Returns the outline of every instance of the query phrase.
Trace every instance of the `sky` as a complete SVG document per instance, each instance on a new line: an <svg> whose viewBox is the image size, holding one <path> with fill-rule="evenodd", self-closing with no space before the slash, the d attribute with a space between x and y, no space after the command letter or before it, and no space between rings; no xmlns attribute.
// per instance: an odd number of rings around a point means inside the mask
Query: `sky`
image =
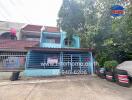
<svg viewBox="0 0 132 100"><path fill-rule="evenodd" d="M22 23L32 24L39 25L56 26L57 22L56 22L59 9L60 9L62 2L62 0L0 0L0 21L6 21Z"/></svg>

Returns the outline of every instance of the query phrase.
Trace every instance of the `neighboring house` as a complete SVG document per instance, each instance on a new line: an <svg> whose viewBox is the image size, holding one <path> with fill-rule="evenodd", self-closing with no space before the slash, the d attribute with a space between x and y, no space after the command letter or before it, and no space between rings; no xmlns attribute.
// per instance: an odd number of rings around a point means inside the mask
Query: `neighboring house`
<svg viewBox="0 0 132 100"><path fill-rule="evenodd" d="M11 22L4 21L0 21L0 38L2 34L3 36L9 38L11 29L14 28L16 31L16 37L19 38L20 31L22 26L26 24L22 23L19 23Z"/></svg>
<svg viewBox="0 0 132 100"><path fill-rule="evenodd" d="M10 32L12 28L16 30L16 34L17 40L26 40L35 41L39 41L40 39L40 34L42 29L44 28L48 31L46 32L57 32L61 31L58 29L60 28L47 26L39 25L35 25L20 23L8 22L4 21L0 21L0 38L10 39Z"/></svg>
<svg viewBox="0 0 132 100"><path fill-rule="evenodd" d="M28 24L30 25L25 25L22 29L21 27L20 38L18 39L23 40L30 40L33 41L31 40L39 41L40 37L41 29L43 26L36 25L32 25Z"/></svg>
<svg viewBox="0 0 132 100"><path fill-rule="evenodd" d="M45 28L47 32L58 32L59 30L59 28L55 27L46 26L38 25L34 25L28 24L26 25L22 28L21 29L20 40L29 40L33 41L31 40L37 41L41 40L40 39L41 30L44 28Z"/></svg>
<svg viewBox="0 0 132 100"><path fill-rule="evenodd" d="M23 70L24 68L25 61L27 52L25 49L25 47L35 47L39 44L38 43L37 41L32 41L18 40L2 39L0 39L0 71L10 71L19 70Z"/></svg>

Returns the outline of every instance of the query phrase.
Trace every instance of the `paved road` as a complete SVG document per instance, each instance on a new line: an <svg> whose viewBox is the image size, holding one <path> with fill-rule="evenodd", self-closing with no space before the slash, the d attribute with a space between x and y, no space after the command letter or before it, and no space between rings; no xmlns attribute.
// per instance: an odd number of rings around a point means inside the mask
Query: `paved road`
<svg viewBox="0 0 132 100"><path fill-rule="evenodd" d="M122 87L115 84L116 83L109 82L103 79L101 79L95 76L94 77L85 75L86 76L81 75L83 76L65 76L61 77L43 78L35 78L25 79L25 78L21 80L13 82L11 82L7 80L0 80L0 100L132 100L132 87L128 88Z"/></svg>

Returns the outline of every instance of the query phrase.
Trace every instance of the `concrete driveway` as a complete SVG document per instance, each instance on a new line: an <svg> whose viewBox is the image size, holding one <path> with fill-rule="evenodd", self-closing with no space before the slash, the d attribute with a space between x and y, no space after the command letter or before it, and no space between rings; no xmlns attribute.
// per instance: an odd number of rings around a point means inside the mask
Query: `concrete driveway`
<svg viewBox="0 0 132 100"><path fill-rule="evenodd" d="M81 75L83 76L64 76L60 77L44 78L30 78L26 79L24 78L18 81L11 82L7 80L0 80L0 100L132 100L132 87L128 88L122 87L114 83L106 81L105 79L101 79L95 76Z"/></svg>

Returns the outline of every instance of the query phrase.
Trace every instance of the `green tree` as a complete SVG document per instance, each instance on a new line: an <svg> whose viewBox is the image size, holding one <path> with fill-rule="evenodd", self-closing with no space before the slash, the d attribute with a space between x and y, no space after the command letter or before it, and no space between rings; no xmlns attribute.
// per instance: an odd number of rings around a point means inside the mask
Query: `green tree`
<svg viewBox="0 0 132 100"><path fill-rule="evenodd" d="M61 7L58 15L59 17L59 22L60 22L59 24L62 29L63 30L67 32L69 34L73 34L82 30L83 30L85 21L84 16L84 14L82 10L81 11L81 6L74 0L63 0L63 3Z"/></svg>
<svg viewBox="0 0 132 100"><path fill-rule="evenodd" d="M70 43L72 39L73 34L81 32L84 28L85 20L83 10L81 9L81 5L74 0L63 0L63 3L60 9L58 16L59 16L58 23L58 24L62 29L63 30L67 32L67 38L68 46L70 46Z"/></svg>
<svg viewBox="0 0 132 100"><path fill-rule="evenodd" d="M121 62L125 60L131 60L132 58L132 16L132 7L131 5L125 8L126 10L125 16L120 17L116 18L112 18L111 15L111 7L112 5L117 3L117 0L70 0L63 0L63 3L61 8L59 12L59 24L62 29L67 32L70 36L74 34L74 33L78 33L80 35L81 39L81 45L82 47L86 47L95 48L95 52L97 61L103 66L104 62L110 60L116 60L119 62Z"/></svg>

